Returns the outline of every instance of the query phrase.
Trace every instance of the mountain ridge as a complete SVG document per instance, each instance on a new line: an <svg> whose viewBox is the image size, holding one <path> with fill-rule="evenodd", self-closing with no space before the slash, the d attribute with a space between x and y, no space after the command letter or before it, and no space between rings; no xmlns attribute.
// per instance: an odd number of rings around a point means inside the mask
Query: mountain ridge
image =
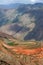
<svg viewBox="0 0 43 65"><path fill-rule="evenodd" d="M14 3L10 4L0 4L0 8L4 9L8 9L11 8L9 9L16 8L23 5L34 6L43 6L43 3L39 3L31 4L19 3Z"/></svg>
<svg viewBox="0 0 43 65"><path fill-rule="evenodd" d="M0 9L0 31L4 32L9 34L20 40L43 40L43 4L39 3L33 5L32 3L32 5L28 4L21 5L16 8L10 9L12 8L6 9ZM11 33L9 33L9 32L10 32Z"/></svg>

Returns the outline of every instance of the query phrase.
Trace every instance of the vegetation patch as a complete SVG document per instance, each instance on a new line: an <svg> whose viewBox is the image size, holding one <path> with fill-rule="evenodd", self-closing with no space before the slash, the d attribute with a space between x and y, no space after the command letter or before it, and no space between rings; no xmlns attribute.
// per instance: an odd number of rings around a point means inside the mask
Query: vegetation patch
<svg viewBox="0 0 43 65"><path fill-rule="evenodd" d="M8 45L13 46L14 46L14 42L8 42Z"/></svg>

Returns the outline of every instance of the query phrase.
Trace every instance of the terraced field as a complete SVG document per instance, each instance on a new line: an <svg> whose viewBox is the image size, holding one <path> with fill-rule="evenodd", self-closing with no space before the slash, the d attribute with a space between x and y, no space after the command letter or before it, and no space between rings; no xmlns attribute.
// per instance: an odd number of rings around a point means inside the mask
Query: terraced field
<svg viewBox="0 0 43 65"><path fill-rule="evenodd" d="M0 33L0 61L3 61L7 63L6 65L8 64L9 65L43 65L43 42L41 41L20 41L13 38L13 37L3 33ZM4 63L4 65L5 65L5 64Z"/></svg>

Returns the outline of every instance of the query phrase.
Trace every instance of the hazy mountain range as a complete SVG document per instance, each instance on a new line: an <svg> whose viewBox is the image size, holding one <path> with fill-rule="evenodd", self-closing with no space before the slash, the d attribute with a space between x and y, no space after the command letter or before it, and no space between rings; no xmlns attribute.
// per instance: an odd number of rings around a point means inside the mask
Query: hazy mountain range
<svg viewBox="0 0 43 65"><path fill-rule="evenodd" d="M0 5L0 8L3 9L11 9L18 8L18 7L26 4L18 3L14 3L16 4L9 4L5 5L7 4Z"/></svg>
<svg viewBox="0 0 43 65"><path fill-rule="evenodd" d="M43 40L43 3L29 4L25 4L15 3L17 4L4 5L0 5L0 31L1 31L10 35L11 35L16 38L20 40Z"/></svg>

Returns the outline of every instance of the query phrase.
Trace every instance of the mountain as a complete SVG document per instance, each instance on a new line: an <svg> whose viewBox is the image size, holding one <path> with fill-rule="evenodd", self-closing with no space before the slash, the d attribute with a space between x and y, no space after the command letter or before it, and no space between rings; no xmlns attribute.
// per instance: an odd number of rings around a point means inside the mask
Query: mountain
<svg viewBox="0 0 43 65"><path fill-rule="evenodd" d="M20 3L14 3L16 4L12 4L4 5L0 5L0 8L3 9L10 9L17 8L21 5L25 5Z"/></svg>
<svg viewBox="0 0 43 65"><path fill-rule="evenodd" d="M36 3L36 4L17 4L17 5L14 4L11 5L11 4L7 6L7 7L5 6L5 7L4 6L2 7L0 6L1 8L0 8L0 31L4 32L3 32L13 36L15 38L20 40L38 40L38 41L40 40L40 41L43 40L43 3ZM9 6L9 8L8 7ZM18 6L17 6L18 5ZM4 8L3 7L4 7Z"/></svg>

